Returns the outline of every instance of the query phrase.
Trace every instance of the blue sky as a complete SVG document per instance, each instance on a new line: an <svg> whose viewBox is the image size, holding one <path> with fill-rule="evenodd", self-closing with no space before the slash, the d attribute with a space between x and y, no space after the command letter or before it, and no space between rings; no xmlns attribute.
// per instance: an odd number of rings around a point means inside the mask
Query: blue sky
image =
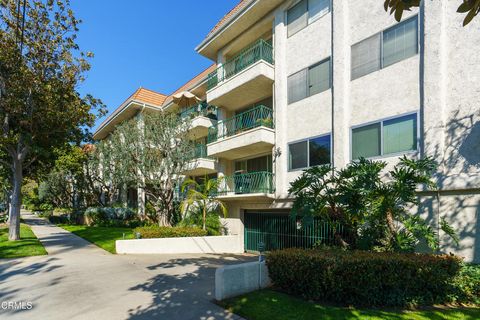
<svg viewBox="0 0 480 320"><path fill-rule="evenodd" d="M82 50L94 52L95 58L91 61L92 69L87 75L87 80L79 87L81 94L90 93L104 102L110 112L119 106L124 100L140 86L166 94L169 94L211 64L212 62L196 53L194 49L203 39L218 20L239 2L239 0L190 0L178 1L154 0L72 0L72 7L77 17L83 21L80 27L78 41ZM103 120L99 119L97 125Z"/></svg>

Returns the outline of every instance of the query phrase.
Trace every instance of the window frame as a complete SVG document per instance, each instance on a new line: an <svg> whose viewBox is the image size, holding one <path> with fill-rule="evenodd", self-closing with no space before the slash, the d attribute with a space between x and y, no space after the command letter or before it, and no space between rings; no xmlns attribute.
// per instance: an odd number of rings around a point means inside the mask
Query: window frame
<svg viewBox="0 0 480 320"><path fill-rule="evenodd" d="M351 53L350 62L350 81L354 81L368 75L382 70L398 63L402 61L406 60L419 54L420 52L420 31L419 18L419 14L415 14L415 15L395 24L395 25L391 26L369 36L357 42L350 45L350 55ZM416 20L417 35L416 50L416 54L406 58L385 66L384 61L384 50L383 46L384 44L383 40L384 36L384 32L390 31L392 29L402 24L406 24L412 20ZM377 35L379 33L380 49L380 67L379 69L361 76L354 79L352 77L352 61L353 57L352 52L352 47Z"/></svg>
<svg viewBox="0 0 480 320"><path fill-rule="evenodd" d="M418 110L413 112L409 112L372 121L353 126L350 127L349 138L350 150L349 154L350 161L357 161L359 158L353 159L353 130L359 128L370 125L380 123L380 155L376 156L369 157L365 157L365 159L380 159L415 153L419 152L420 140L420 124L419 114ZM415 114L416 124L416 145L415 149L397 152L385 154L384 151L384 122L391 120L398 119L404 117L411 116Z"/></svg>
<svg viewBox="0 0 480 320"><path fill-rule="evenodd" d="M311 20L309 6L309 0L299 0L292 3L287 9L286 8L284 13L285 15L285 19L286 23L285 25L287 29L287 38L289 38L295 35L317 21L321 20L321 18L325 17L327 14L332 12L332 4L333 0L329 0L328 7L329 8L328 12L316 18ZM307 17L306 26L289 35L288 32L288 27L289 23L288 18L288 11L294 7L302 1L306 1L307 11L306 9Z"/></svg>
<svg viewBox="0 0 480 320"><path fill-rule="evenodd" d="M331 90L333 83L333 76L332 63L331 56L323 59L317 62L312 64L307 67L294 72L287 76L287 105L291 105L297 102L308 98L326 91ZM313 94L310 94L310 69L316 66L323 64L328 61L329 65L328 67L329 73L329 85L328 89L317 92ZM289 81L288 81L290 77L304 71L306 71L306 80L305 85L306 91L306 95L304 98L294 101L290 102L289 89Z"/></svg>
<svg viewBox="0 0 480 320"><path fill-rule="evenodd" d="M319 166L331 166L333 158L333 153L332 148L333 142L333 138L331 133L325 133L327 134L323 134L310 137L293 141L287 143L288 160L287 163L287 172L291 172L302 171L309 168L314 167L310 165L310 140L329 136L330 150L330 157L329 162L328 164L318 165ZM290 165L290 145L298 143L302 143L300 142L306 142L307 146L307 165L306 167L296 168L291 168Z"/></svg>

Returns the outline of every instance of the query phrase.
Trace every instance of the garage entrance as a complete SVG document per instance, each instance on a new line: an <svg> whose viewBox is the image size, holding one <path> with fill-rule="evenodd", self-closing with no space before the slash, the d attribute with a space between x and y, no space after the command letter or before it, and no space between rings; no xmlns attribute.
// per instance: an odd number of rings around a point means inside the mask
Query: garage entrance
<svg viewBox="0 0 480 320"><path fill-rule="evenodd" d="M300 221L296 221L291 218L288 213L282 212L282 213L255 211L245 211L244 218L245 251L258 252L259 243L263 242L266 251L293 247L306 248L311 248L316 243L333 244L335 239L335 232L343 234L343 229L340 224L336 224L335 227L324 221L318 218L314 218L312 222L307 225L303 226Z"/></svg>

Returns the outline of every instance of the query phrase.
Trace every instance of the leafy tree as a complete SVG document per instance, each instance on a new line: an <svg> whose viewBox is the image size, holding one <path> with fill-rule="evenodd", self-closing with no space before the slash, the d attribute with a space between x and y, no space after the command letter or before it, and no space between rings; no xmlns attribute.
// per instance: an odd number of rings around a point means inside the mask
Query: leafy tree
<svg viewBox="0 0 480 320"><path fill-rule="evenodd" d="M24 175L46 167L54 160L53 150L58 146L62 146L69 141L81 141L86 136L86 128L94 124L95 116L91 111L97 109L104 111L101 102L89 95L82 97L75 88L84 80L83 75L90 67L87 59L91 54L81 52L76 42L79 22L70 8L69 0L47 1L33 0L25 2L25 17L19 24L19 2L11 0L0 0L0 120L2 124L0 136L0 150L6 154L6 159L2 158L3 164L10 169L10 179L12 186L11 194L9 240L19 240L19 221L21 198L21 187Z"/></svg>
<svg viewBox="0 0 480 320"><path fill-rule="evenodd" d="M436 168L434 161L430 158L415 160L402 157L399 162L392 170L385 172L386 162L361 159L342 169L336 169L325 166L309 168L298 178L291 185L289 192L296 197L292 209L292 215L306 217L308 222L312 216L319 216L327 220L341 222L351 234L351 239L343 239L336 235L339 245L382 251L413 251L420 240L425 240L430 248L437 250L439 245L438 238L433 228L424 220L409 210L413 206L418 205L417 188L421 186L434 191L435 187L432 176ZM443 219L440 224L440 228L458 242L454 231Z"/></svg>
<svg viewBox="0 0 480 320"><path fill-rule="evenodd" d="M186 193L186 197L182 202L180 208L184 215L184 219L196 222L195 216L197 216L200 212L202 227L203 230L207 230L207 219L212 216L214 224L213 229L217 230L209 230L209 233L218 232L221 226L216 223L219 213L226 217L227 211L225 204L215 196L216 192L217 192L220 180L218 179L205 179L203 185L192 179L187 179L182 186L182 193Z"/></svg>
<svg viewBox="0 0 480 320"><path fill-rule="evenodd" d="M99 166L108 173L107 181L111 178L111 184L122 188L129 187L138 187L144 190L146 195L156 211L159 225L168 226L172 224L175 213L174 196L175 186L179 184L183 173L190 164L190 155L194 144L186 137L191 122L182 119L175 114L157 113L153 114L143 114L136 118L131 119L117 126L111 135L97 145L98 151Z"/></svg>
<svg viewBox="0 0 480 320"><path fill-rule="evenodd" d="M401 21L402 16L404 11L410 11L414 7L419 7L422 0L384 0L384 7L386 12L390 11L390 14L394 14L394 16L397 21ZM465 26L472 21L475 16L480 12L480 0L463 0L457 10L458 13L466 13L466 15L463 22L463 26Z"/></svg>

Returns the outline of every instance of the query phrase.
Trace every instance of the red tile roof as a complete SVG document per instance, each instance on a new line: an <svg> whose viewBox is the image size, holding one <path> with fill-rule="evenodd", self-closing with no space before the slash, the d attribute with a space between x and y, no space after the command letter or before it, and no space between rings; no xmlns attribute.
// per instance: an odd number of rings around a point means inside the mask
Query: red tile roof
<svg viewBox="0 0 480 320"><path fill-rule="evenodd" d="M164 100L164 105L166 105L172 101L174 95L177 93L188 90L197 83L201 81L208 76L209 73L213 72L216 68L216 64L213 64L207 68L176 90Z"/></svg>
<svg viewBox="0 0 480 320"><path fill-rule="evenodd" d="M140 87L140 88L135 91L126 101L133 100L143 102L151 105L160 107L163 103L167 97L168 96L151 90Z"/></svg>

